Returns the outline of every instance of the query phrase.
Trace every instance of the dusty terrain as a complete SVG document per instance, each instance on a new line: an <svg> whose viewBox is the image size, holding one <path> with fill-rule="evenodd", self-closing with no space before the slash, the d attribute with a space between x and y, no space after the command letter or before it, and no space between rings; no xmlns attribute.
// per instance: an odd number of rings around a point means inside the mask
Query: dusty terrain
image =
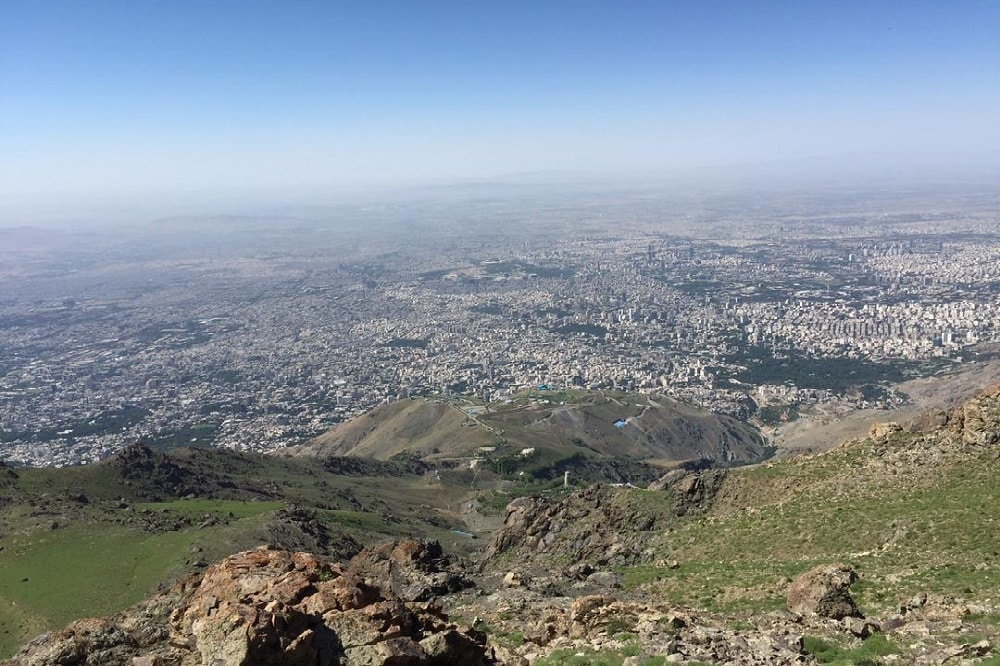
<svg viewBox="0 0 1000 666"><path fill-rule="evenodd" d="M873 422L895 421L901 423L918 423L929 411L950 410L973 395L983 387L992 385L1000 381L1000 361L994 360L961 367L957 372L936 376L911 380L898 385L898 389L910 397L912 403L897 410L839 410L817 407L803 411L797 420L780 426L771 433L771 443L778 449L777 456L782 457L826 450L846 440L866 436Z"/></svg>

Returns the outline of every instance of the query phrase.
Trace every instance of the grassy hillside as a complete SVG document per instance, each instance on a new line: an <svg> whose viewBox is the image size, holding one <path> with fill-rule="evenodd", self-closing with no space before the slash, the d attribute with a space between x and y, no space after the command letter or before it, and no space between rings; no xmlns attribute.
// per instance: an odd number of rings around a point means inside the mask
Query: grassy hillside
<svg viewBox="0 0 1000 666"><path fill-rule="evenodd" d="M440 478L420 466L337 459L284 459L218 450L178 449L166 454L133 446L99 465L60 469L0 469L0 658L7 656L27 640L81 616L110 614L143 599L160 585L196 571L230 553L266 543L341 557L349 556L364 544L402 535L436 537L452 552L468 551L473 541L450 530L467 527L458 513L470 491L464 473L444 473Z"/></svg>
<svg viewBox="0 0 1000 666"><path fill-rule="evenodd" d="M0 556L0 655L7 656L28 639L79 617L103 615L120 610L148 596L159 582L179 576L189 570L193 549L218 551L217 545L236 527L211 534L192 528L154 533L112 525L96 526L94 522L80 521L65 527L47 531L34 530L8 536ZM247 518L239 527L246 527Z"/></svg>
<svg viewBox="0 0 1000 666"><path fill-rule="evenodd" d="M496 447L496 457L531 448L548 461L580 455L589 459L624 458L667 464L708 458L724 465L753 462L766 455L761 438L753 427L730 417L718 415L662 397L614 392L556 391L530 391L504 403L481 404L463 400L450 403L424 399L410 399L389 404L340 425L296 451L308 455L352 455L379 459L408 458L427 460L467 459L483 455L482 447Z"/></svg>
<svg viewBox="0 0 1000 666"><path fill-rule="evenodd" d="M963 615L973 631L996 639L1000 634L1000 463L996 448L968 447L958 439L901 432L881 442L867 439L816 456L778 462L729 472L709 514L681 518L655 545L658 559L680 563L678 568L644 565L625 569L627 586L693 607L740 616L783 607L788 579L820 563L845 562L862 577L852 590L863 613L884 618L896 612L902 602L924 592Z"/></svg>

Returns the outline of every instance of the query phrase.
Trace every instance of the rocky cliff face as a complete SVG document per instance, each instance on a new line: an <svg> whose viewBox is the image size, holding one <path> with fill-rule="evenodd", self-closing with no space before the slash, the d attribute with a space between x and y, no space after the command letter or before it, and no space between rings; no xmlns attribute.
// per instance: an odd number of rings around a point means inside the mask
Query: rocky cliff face
<svg viewBox="0 0 1000 666"><path fill-rule="evenodd" d="M961 439L963 444L982 447L993 446L1000 443L1000 383L985 391L955 410L948 421L951 432Z"/></svg>
<svg viewBox="0 0 1000 666"><path fill-rule="evenodd" d="M599 566L635 564L645 558L651 532L665 526L673 516L661 507L643 507L642 498L629 489L602 485L596 485L573 493L561 500L538 497L521 497L508 505L504 526L495 534L482 556L483 565L491 568L504 553L521 563L540 560L560 559Z"/></svg>
<svg viewBox="0 0 1000 666"><path fill-rule="evenodd" d="M208 568L202 576L187 580L131 610L111 618L81 620L60 631L42 636L28 645L9 662L12 666L38 666L54 664L161 666L311 665L356 666L443 664L484 665L496 663L486 647L484 635L450 623L438 604L428 600L414 602L413 597L427 598L435 587L454 585L440 558L432 557L440 546L413 541L404 541L378 551L364 551L346 567L307 554L264 547L236 554ZM408 581L398 589L393 585L399 580ZM394 575L382 577L386 568Z"/></svg>
<svg viewBox="0 0 1000 666"><path fill-rule="evenodd" d="M705 512L728 474L724 469L693 472L678 470L669 473L649 487L652 492L673 494L673 508L658 501L647 502L634 488L597 485L575 492L563 499L524 496L507 505L504 526L495 533L480 559L485 568L492 568L504 554L522 563L538 560L562 559L598 567L630 565L649 560L654 538L661 534L676 517Z"/></svg>

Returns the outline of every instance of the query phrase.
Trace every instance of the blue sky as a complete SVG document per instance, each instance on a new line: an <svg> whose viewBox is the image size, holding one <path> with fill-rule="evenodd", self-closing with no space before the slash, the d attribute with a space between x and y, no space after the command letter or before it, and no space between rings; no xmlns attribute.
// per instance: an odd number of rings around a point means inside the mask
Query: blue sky
<svg viewBox="0 0 1000 666"><path fill-rule="evenodd" d="M892 164L913 159L972 160L1000 157L1000 2L797 1L791 2L504 1L294 2L143 0L63 2L0 0L0 200L182 192L310 190L373 183L420 182L550 170L613 174L831 158Z"/></svg>

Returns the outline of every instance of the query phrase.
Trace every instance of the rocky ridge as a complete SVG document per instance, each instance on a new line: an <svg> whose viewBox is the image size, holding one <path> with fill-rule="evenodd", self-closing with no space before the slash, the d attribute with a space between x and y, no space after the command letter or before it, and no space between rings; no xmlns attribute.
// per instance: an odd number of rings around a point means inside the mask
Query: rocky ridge
<svg viewBox="0 0 1000 666"><path fill-rule="evenodd" d="M440 568L439 545L404 540L387 549L363 552L345 567L308 554L263 547L233 555L208 568L203 575L186 580L134 608L111 618L79 620L62 630L38 637L8 662L12 666L36 666L64 664L156 666L259 665L312 665L367 666L399 664L484 665L498 663L485 645L485 636L470 628L462 628L449 622L440 605L429 598L436 585L454 587L449 573ZM386 563L397 574L388 585L380 584ZM398 579L407 581L400 597L393 586Z"/></svg>
<svg viewBox="0 0 1000 666"><path fill-rule="evenodd" d="M634 564L650 557L649 540L655 530L664 528L671 518L670 514L654 507L643 506L642 499L626 488L603 485L595 485L573 493L562 500L542 497L524 497L516 499L507 506L504 526L496 532L483 553L481 560L484 567L492 567L500 559L502 564L511 558L521 564L538 561L547 562L558 559L604 567L608 566Z"/></svg>

